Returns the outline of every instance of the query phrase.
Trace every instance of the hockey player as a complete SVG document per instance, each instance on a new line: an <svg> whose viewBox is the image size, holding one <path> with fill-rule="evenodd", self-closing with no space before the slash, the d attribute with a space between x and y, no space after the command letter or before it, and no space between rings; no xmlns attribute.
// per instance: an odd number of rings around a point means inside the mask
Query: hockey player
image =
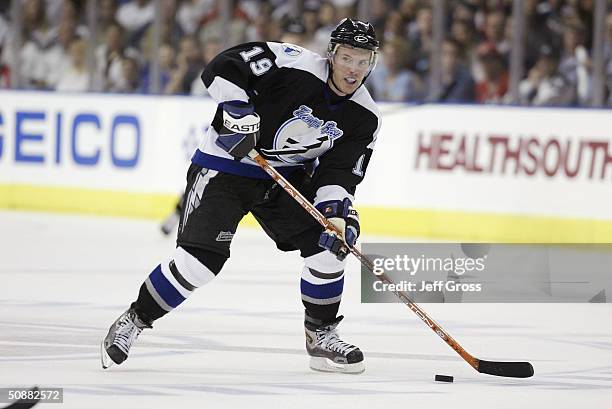
<svg viewBox="0 0 612 409"><path fill-rule="evenodd" d="M363 179L380 126L378 110L363 83L376 64L378 45L373 27L367 23L344 18L332 33L326 58L289 43L263 42L242 44L222 52L205 69L201 77L211 96L219 105L206 138L194 155L187 177L186 195L178 231L177 247L173 254L154 269L142 285L136 300L112 325L102 343L102 367L123 363L140 332L182 303L192 292L217 276L230 255L230 244L240 220L250 211L281 251L299 250L304 261L301 277L301 292L305 313L306 351L311 356L310 367L315 370L354 373L364 371L363 355L359 348L340 339L335 329L343 318L337 315L343 289L345 258L359 236L359 217L352 205L356 187ZM341 238L325 230L247 156L254 147L322 211L345 235Z"/></svg>

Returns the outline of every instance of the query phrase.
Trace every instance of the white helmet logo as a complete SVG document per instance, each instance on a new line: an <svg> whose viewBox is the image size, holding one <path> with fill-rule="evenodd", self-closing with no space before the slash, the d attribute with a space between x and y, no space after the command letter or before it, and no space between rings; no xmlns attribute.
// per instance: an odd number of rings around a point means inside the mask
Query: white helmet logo
<svg viewBox="0 0 612 409"><path fill-rule="evenodd" d="M360 43L366 43L368 41L367 37L366 37L362 35L358 35L354 37L354 40Z"/></svg>

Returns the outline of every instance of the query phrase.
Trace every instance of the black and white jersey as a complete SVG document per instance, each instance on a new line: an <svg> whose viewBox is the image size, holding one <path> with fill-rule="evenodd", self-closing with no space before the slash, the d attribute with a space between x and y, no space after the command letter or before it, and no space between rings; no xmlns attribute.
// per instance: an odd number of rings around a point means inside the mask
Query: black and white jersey
<svg viewBox="0 0 612 409"><path fill-rule="evenodd" d="M313 183L316 194L315 203L347 197L354 199L355 188L363 179L381 123L378 110L367 89L362 85L350 96L340 97L333 93L327 84L328 68L327 60L317 54L292 44L271 42L254 42L240 45L222 52L209 63L201 77L212 98L219 104L228 101L242 101L252 103L261 119L260 138L257 149L277 170L286 175L297 167L311 162L315 167ZM220 106L205 138L191 161L201 166L228 173L255 178L270 178L267 174L248 157L239 161L235 160L215 143L222 121L222 110Z"/></svg>

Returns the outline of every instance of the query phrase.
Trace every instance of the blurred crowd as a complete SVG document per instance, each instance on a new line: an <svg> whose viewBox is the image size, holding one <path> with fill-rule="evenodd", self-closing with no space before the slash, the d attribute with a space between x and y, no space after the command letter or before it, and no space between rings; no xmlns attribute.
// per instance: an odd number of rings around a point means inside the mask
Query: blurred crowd
<svg viewBox="0 0 612 409"><path fill-rule="evenodd" d="M415 0L400 0L395 7L389 7L389 2L377 1L372 20L383 35L381 66L372 75L371 89L376 98L397 101L417 101L495 103L509 103L510 60L513 31L512 16L512 0L467 0L446 2L445 36L441 48L441 84L434 90L430 90L430 52L432 45L433 12L430 2ZM590 0L523 0L524 25L522 69L524 76L519 85L519 103L527 105L578 106L590 103L592 92L592 61L594 2ZM606 17L606 94L608 105L612 106L612 96L609 91L612 87L612 7Z"/></svg>
<svg viewBox="0 0 612 409"><path fill-rule="evenodd" d="M300 13L295 15L296 2L288 0L239 0L231 1L215 0L161 0L161 42L156 50L154 43L155 0L98 0L95 32L87 25L86 0L11 0L21 2L21 34L17 37L11 19L11 1L0 1L0 87L68 91L93 91L123 93L152 93L152 60L159 66L159 93L202 95L206 92L199 78L204 66L222 49L242 42L275 40L298 44L324 55L331 31L341 18L364 12L357 0L306 0L299 2ZM410 102L509 103L509 73L512 37L512 0L446 0L445 36L441 46L441 82L432 88L430 55L433 44L433 12L431 0L368 0L366 9L381 41L379 65L368 79L367 85L376 100ZM593 90L592 68L594 0L524 0L524 56L522 64L524 76L519 85L519 103L526 105L588 106ZM612 107L612 9L608 6L605 22L605 42L606 102ZM18 66L19 84L11 84L11 70ZM21 43L17 53L11 53L11 45L20 36ZM228 21L222 18L222 7L229 7L230 15ZM93 63L93 73L88 68L88 57Z"/></svg>

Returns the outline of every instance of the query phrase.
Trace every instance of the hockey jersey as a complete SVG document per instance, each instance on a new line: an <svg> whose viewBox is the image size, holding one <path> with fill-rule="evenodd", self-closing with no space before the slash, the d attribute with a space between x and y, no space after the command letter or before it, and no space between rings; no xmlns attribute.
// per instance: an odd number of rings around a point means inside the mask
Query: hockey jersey
<svg viewBox="0 0 612 409"><path fill-rule="evenodd" d="M381 122L377 107L366 88L362 85L351 95L339 97L327 86L328 70L327 60L317 54L293 44L270 42L253 42L236 46L221 53L208 64L202 75L202 79L210 95L219 105L211 126L191 161L203 167L228 173L255 178L270 178L265 172L248 157L237 161L215 143L222 121L221 103L228 101L242 101L252 103L261 120L260 139L256 148L277 170L286 175L297 168L309 164L315 166L312 181L315 195L315 204L327 200L341 200L346 197L352 200L357 186L362 180L371 156Z"/></svg>

